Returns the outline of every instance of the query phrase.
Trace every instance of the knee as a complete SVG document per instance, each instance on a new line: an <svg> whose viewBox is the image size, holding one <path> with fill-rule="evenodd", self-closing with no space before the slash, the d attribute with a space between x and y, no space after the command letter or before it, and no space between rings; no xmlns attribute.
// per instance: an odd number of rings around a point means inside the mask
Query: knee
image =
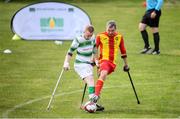
<svg viewBox="0 0 180 119"><path fill-rule="evenodd" d="M85 83L87 83L89 87L90 86L94 86L94 80L93 76L89 76L84 79Z"/></svg>
<svg viewBox="0 0 180 119"><path fill-rule="evenodd" d="M158 31L159 33L158 28L152 28L152 32L154 33L158 33Z"/></svg>
<svg viewBox="0 0 180 119"><path fill-rule="evenodd" d="M106 71L101 71L100 76L99 78L105 80L108 74L108 72Z"/></svg>
<svg viewBox="0 0 180 119"><path fill-rule="evenodd" d="M139 31L144 31L146 27L145 26L144 24L140 23L139 24Z"/></svg>

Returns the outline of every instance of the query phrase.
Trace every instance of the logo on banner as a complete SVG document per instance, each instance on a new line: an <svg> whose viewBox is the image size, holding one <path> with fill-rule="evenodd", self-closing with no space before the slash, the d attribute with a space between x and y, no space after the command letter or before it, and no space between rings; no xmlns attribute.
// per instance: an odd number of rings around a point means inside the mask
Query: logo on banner
<svg viewBox="0 0 180 119"><path fill-rule="evenodd" d="M40 18L40 24L41 32L52 32L63 31L64 23L64 19L62 18L58 18L52 17L54 18L50 17L47 17L49 18Z"/></svg>

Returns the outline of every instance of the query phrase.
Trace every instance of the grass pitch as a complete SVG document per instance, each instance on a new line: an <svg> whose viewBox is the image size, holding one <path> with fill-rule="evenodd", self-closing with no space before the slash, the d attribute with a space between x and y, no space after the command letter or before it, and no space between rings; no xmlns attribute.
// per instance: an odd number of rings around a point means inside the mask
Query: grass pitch
<svg viewBox="0 0 180 119"><path fill-rule="evenodd" d="M180 4L177 0L176 4L168 2L165 3L162 10L162 16L160 22L160 30L161 42L160 40L161 55L157 56L149 55L140 55L139 52L143 47L143 43L138 28L138 24L145 10L140 0L131 2L130 1L116 0L105 2L107 1L99 2L73 2L69 1L71 4L76 5L87 11L91 18L92 22L96 29L96 33L104 31L105 27L106 21L112 19L116 20L118 25L118 30L124 35L128 56L128 60L131 70L130 70L141 104L137 104L127 73L122 72L122 61L119 57L116 70L113 74L109 76L105 83L101 98L101 104L105 107L105 111L92 114L87 113L79 109L79 107L83 90L83 84L73 69L73 60L71 63L71 70L63 74L60 84L57 90L52 110L48 112L46 108L61 69L63 64L64 57L71 42L64 42L64 44L60 46L55 45L53 41L23 41L25 40L15 41L11 40L13 34L10 29L10 22L11 18L16 11L29 3L27 2L19 3L21 2L0 3L0 10L1 14L0 19L0 112L1 118L52 118L56 117L61 118L130 118L134 117L139 118L178 118L180 115L180 59L180 36L179 32L180 24ZM2 51L8 48L12 50L12 54L3 54ZM151 43L153 47L152 34L149 34ZM97 80L96 73L94 78Z"/></svg>

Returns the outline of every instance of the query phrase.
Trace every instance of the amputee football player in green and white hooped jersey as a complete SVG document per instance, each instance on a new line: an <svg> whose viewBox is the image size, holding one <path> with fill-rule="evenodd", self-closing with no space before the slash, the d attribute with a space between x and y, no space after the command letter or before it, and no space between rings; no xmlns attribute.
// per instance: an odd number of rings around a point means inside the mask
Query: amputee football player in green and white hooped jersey
<svg viewBox="0 0 180 119"><path fill-rule="evenodd" d="M93 70L93 66L91 65L93 57L93 55L95 52L95 37L93 33L94 31L94 27L90 25L88 25L85 29L83 34L75 38L74 39L68 51L64 62L64 66L63 66L66 71L70 69L69 63L72 56L75 51L77 52L76 55L76 57L74 63L74 68L76 72L81 78L86 83L87 83L89 90L89 98L91 98L94 94L95 90L94 89L94 85Z"/></svg>

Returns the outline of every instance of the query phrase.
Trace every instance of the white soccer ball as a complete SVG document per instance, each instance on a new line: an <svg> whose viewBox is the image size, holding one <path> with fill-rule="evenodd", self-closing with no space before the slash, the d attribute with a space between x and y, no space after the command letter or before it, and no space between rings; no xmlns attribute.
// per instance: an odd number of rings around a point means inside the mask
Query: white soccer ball
<svg viewBox="0 0 180 119"><path fill-rule="evenodd" d="M96 108L96 103L89 101L84 105L84 108L87 112L92 113L96 112L97 106Z"/></svg>

